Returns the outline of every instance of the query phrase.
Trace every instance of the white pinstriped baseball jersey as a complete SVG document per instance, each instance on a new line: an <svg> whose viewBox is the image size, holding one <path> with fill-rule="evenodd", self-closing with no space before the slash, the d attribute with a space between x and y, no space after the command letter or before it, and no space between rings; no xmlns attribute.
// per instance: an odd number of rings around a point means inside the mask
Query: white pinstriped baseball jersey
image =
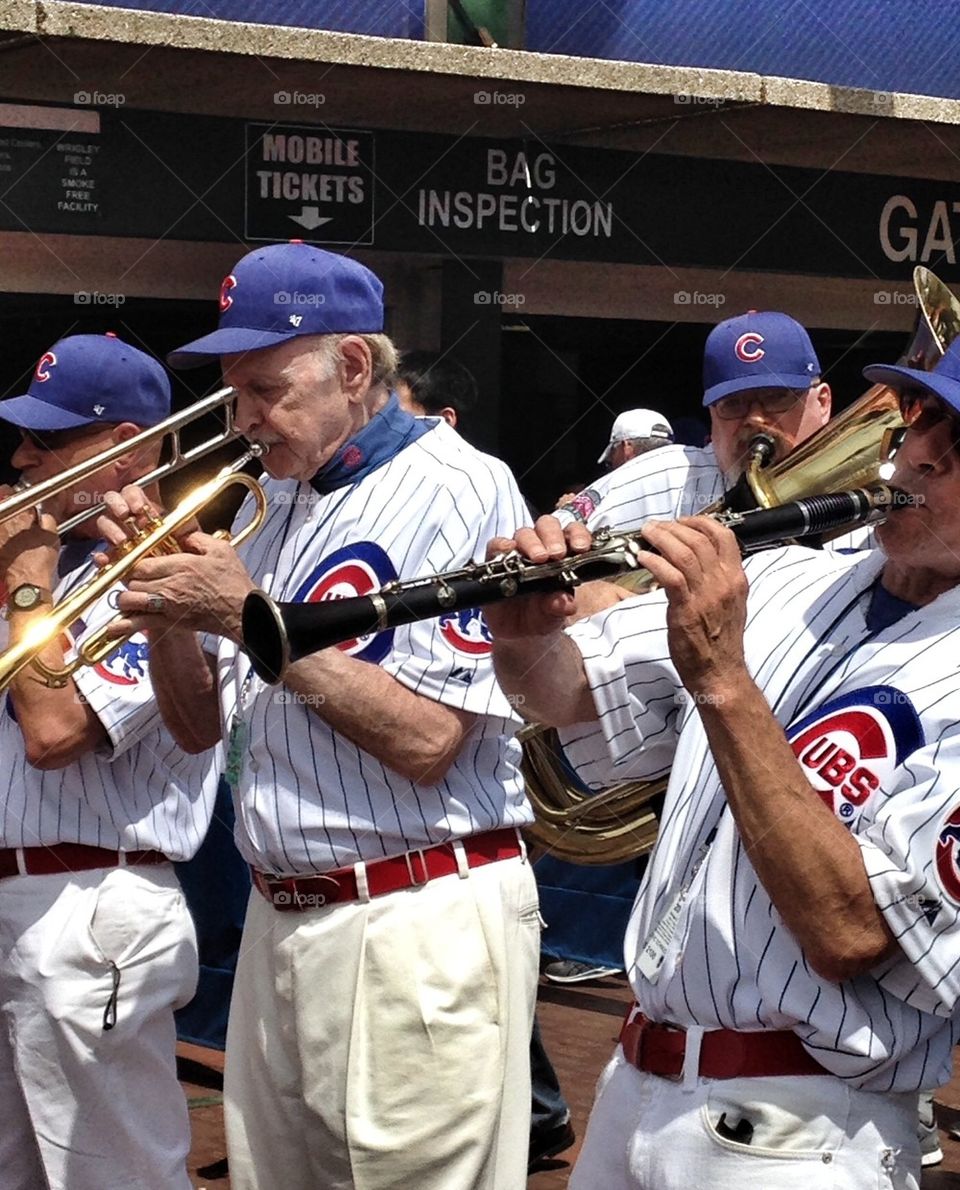
<svg viewBox="0 0 960 1190"><path fill-rule="evenodd" d="M639 455L597 480L554 514L565 525L579 519L592 531L605 527L627 531L636 529L647 519L673 520L702 513L724 493L724 482L712 447L699 448L680 445L668 445Z"/></svg>
<svg viewBox="0 0 960 1190"><path fill-rule="evenodd" d="M410 690L478 716L458 757L439 786L416 785L333 731L318 713L284 686L269 687L251 674L248 658L222 637L217 644L225 724L230 724L239 702L247 736L237 799L237 841L244 858L262 870L284 874L326 870L532 819L518 769L519 746L512 737L520 721L494 680L487 627L476 611L466 611L374 635L346 647L347 652L379 665ZM264 526L238 551L253 578L279 600L336 598L375 590L394 577L408 579L455 568L482 556L489 538L510 534L529 519L515 481L506 464L476 451L443 421L357 483L323 495L296 481L264 481L270 507Z"/></svg>
<svg viewBox="0 0 960 1190"><path fill-rule="evenodd" d="M595 482L553 514L564 526L578 519L593 532L606 527L626 532L638 529L649 519L670 520L702 514L724 494L725 484L712 447L699 448L672 444L637 456ZM872 529L861 527L842 533L828 544L831 550L872 548L874 542Z"/></svg>
<svg viewBox="0 0 960 1190"><path fill-rule="evenodd" d="M0 847L30 847L65 842L125 850L159 850L175 861L188 859L196 853L208 829L215 800L221 753L219 748L198 756L189 756L177 746L163 724L152 693L144 638L138 635L96 667L80 667L75 675L76 686L107 732L110 748L105 754L89 753L62 769L42 771L28 765L10 694L0 695L0 804ZM113 592L94 605L84 623L73 625L77 641L117 614L108 604ZM58 601L93 575L93 564L85 563L60 581L53 596ZM7 620L0 620L0 648L6 647L8 636Z"/></svg>
<svg viewBox="0 0 960 1190"><path fill-rule="evenodd" d="M960 686L956 656L960 637L960 588L952 590L880 631L870 634L864 619L872 584L883 564L883 554L838 555L788 547L756 556L745 563L751 582L745 643L748 667L787 733L813 787L857 838L876 902L904 953L867 974L837 985L818 977L777 914L741 847L697 713L668 656L663 593L632 599L570 629L583 657L601 722L563 731L567 755L583 778L596 787L631 777L671 774L660 832L626 935L626 965L641 1008L653 1019L703 1027L794 1029L824 1067L871 1091L913 1090L947 1081L959 1017L953 1016L960 991ZM652 983L636 966L643 946L692 871L713 827L716 836L694 878L658 977Z"/></svg>

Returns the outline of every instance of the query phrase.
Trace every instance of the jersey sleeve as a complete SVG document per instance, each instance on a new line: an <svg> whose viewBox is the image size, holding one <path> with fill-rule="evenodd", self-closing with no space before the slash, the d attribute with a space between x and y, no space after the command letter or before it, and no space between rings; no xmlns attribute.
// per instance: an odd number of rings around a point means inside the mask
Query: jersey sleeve
<svg viewBox="0 0 960 1190"><path fill-rule="evenodd" d="M110 761L116 760L149 733L161 726L161 716L154 696L149 674L147 641L143 634L136 634L95 666L82 666L74 673L74 682L81 697L98 718L108 737L109 749L103 752L103 759Z"/></svg>
<svg viewBox="0 0 960 1190"><path fill-rule="evenodd" d="M856 835L876 903L903 954L871 973L888 991L916 1009L942 1016L952 1015L960 998L960 732L914 752L898 770L899 781L872 821Z"/></svg>
<svg viewBox="0 0 960 1190"><path fill-rule="evenodd" d="M638 456L596 481L553 514L565 526L578 520L593 532L603 527L632 532L651 519L672 520L706 511L722 493L723 481L712 452L672 444Z"/></svg>
<svg viewBox="0 0 960 1190"><path fill-rule="evenodd" d="M625 601L571 627L567 632L582 654L584 667L599 721L561 729L559 736L566 756L582 781L595 790L628 780L656 778L668 773L675 752L679 717L688 700L668 652L665 613L666 595L659 591Z"/></svg>
<svg viewBox="0 0 960 1190"><path fill-rule="evenodd" d="M382 663L383 668L412 691L463 711L519 722L519 717L495 680L492 661L492 638L480 608L467 608L396 629L391 653ZM498 460L487 459L458 490L445 487L435 493L442 532L434 537L420 574L441 573L475 560L483 560L488 542L495 537L512 537L517 528L530 522L530 516L511 471Z"/></svg>

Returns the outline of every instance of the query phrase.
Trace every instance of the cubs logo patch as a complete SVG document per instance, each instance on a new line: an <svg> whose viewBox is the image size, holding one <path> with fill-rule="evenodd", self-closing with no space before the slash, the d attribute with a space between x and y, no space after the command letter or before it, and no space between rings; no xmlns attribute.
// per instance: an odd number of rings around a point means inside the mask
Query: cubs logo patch
<svg viewBox="0 0 960 1190"><path fill-rule="evenodd" d="M762 347L765 337L755 332L749 332L740 336L736 342L734 350L737 358L744 362L756 362L765 357L765 352Z"/></svg>
<svg viewBox="0 0 960 1190"><path fill-rule="evenodd" d="M918 715L908 697L893 687L878 686L865 688L834 699L787 729L787 738L809 782L833 813L844 823L849 823L874 792L889 785L896 767L909 755L923 744L923 735Z"/></svg>
<svg viewBox="0 0 960 1190"><path fill-rule="evenodd" d="M442 637L455 651L473 657L490 655L492 648L492 637L480 609L473 608L447 612L439 617L439 626Z"/></svg>
<svg viewBox="0 0 960 1190"><path fill-rule="evenodd" d="M55 353L48 351L41 356L36 366L34 375L37 382L47 382L50 378L50 369L56 365L58 361Z"/></svg>
<svg viewBox="0 0 960 1190"><path fill-rule="evenodd" d="M946 895L954 902L960 904L960 804L947 815L940 831L935 848L935 863L938 880Z"/></svg>
<svg viewBox="0 0 960 1190"><path fill-rule="evenodd" d="M227 274L221 283L219 297L219 307L221 312L226 312L233 304L233 298L230 294L231 290L237 286L237 278L232 274Z"/></svg>
<svg viewBox="0 0 960 1190"><path fill-rule="evenodd" d="M397 579L397 572L386 552L373 542L359 542L339 549L321 561L293 595L295 602L318 602L364 596L377 592L387 583ZM394 629L389 629L338 644L337 648L351 656L377 664L385 658L392 648Z"/></svg>
<svg viewBox="0 0 960 1190"><path fill-rule="evenodd" d="M94 669L97 674L113 684L128 686L135 685L147 677L148 645L146 638L141 634L136 634L122 644L103 661L95 665Z"/></svg>
<svg viewBox="0 0 960 1190"><path fill-rule="evenodd" d="M599 493L595 490L588 488L577 494L573 499L562 506L564 511L568 512L584 524L595 510L600 499Z"/></svg>

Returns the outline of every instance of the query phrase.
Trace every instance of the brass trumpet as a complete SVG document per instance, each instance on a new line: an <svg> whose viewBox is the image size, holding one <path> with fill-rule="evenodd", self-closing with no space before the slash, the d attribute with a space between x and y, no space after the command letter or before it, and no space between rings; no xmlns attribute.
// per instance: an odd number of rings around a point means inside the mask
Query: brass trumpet
<svg viewBox="0 0 960 1190"><path fill-rule="evenodd" d="M137 480L138 484L145 487L165 478L240 436L233 422L233 401L236 391L231 387L226 387L198 401L154 426L40 483L32 484L20 481L10 496L0 502L0 522L27 510L38 508L46 499L67 489L107 466L124 455L168 437L171 441L171 458ZM202 442L184 451L180 438L180 430L207 414L223 409L225 417L224 429ZM62 535L102 512L102 504L95 503L58 525L57 532Z"/></svg>
<svg viewBox="0 0 960 1190"><path fill-rule="evenodd" d="M82 665L97 665L123 644L123 638L108 637L109 622L90 634L76 650L76 656L59 668L52 668L40 660L39 653L60 636L92 605L104 596L147 555L165 551L172 537L210 502L232 486L240 485L255 497L256 507L254 517L235 538L224 537L238 545L259 528L266 514L266 497L260 484L239 469L264 453L264 447L254 443L246 453L211 479L195 488L182 499L176 508L128 543L120 557L75 590L47 614L30 622L21 641L0 654L0 693L26 668L31 666L39 672L48 686L58 688L66 685L73 673ZM130 449L130 440L123 448Z"/></svg>

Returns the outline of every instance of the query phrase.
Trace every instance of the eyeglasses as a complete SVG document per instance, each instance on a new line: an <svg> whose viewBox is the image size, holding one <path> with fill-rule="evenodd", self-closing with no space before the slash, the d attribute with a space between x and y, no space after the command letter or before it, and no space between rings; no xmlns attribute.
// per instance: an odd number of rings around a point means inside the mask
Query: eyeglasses
<svg viewBox="0 0 960 1190"><path fill-rule="evenodd" d="M928 391L919 389L905 389L899 395L899 405L901 417L908 428L924 434L942 422L947 422L953 451L960 456L960 416L954 413L937 397Z"/></svg>
<svg viewBox="0 0 960 1190"><path fill-rule="evenodd" d="M721 398L710 406L722 420L732 420L745 417L755 403L764 413L775 414L787 412L807 396L808 389L795 389L772 387L768 389L746 390Z"/></svg>

